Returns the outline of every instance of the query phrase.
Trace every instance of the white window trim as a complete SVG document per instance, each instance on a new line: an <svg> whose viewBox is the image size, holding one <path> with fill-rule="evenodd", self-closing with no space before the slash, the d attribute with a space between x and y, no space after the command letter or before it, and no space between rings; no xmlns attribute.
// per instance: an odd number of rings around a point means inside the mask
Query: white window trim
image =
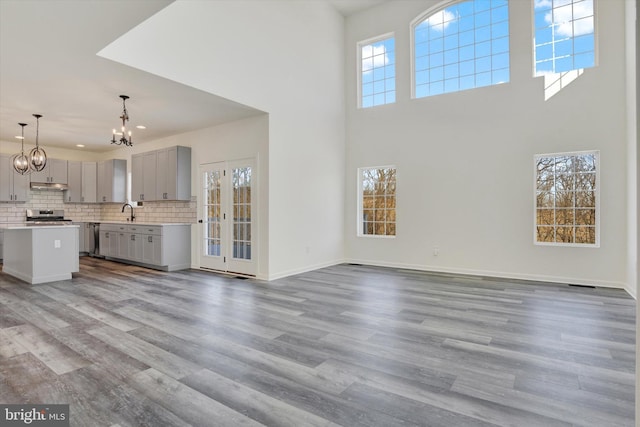
<svg viewBox="0 0 640 427"><path fill-rule="evenodd" d="M563 247L586 248L600 248L600 156L600 150L587 150L585 151L579 151L539 154L534 155L533 164L533 230L533 242L535 246L548 246ZM596 213L595 230L595 244L583 243L542 242L537 241L537 163L538 159L546 157L577 156L575 155L587 155L590 154L595 154L596 160L596 172L595 209Z"/></svg>
<svg viewBox="0 0 640 427"><path fill-rule="evenodd" d="M398 233L397 220L398 198L397 193L398 171L397 167L394 165L385 165L381 166L373 166L359 167L357 170L357 206L356 223L357 237L381 239L395 239ZM396 173L396 191L395 195L396 205L396 235L384 235L366 234L362 232L363 225L362 216L363 208L362 201L363 197L362 190L362 185L363 171L370 169L395 169Z"/></svg>
<svg viewBox="0 0 640 427"><path fill-rule="evenodd" d="M397 48L395 41L395 32L391 32L364 40L358 42L356 47L357 51L356 59L357 63L356 65L357 69L357 109L364 109L362 106L362 47L368 45L391 38L394 38L394 46L396 46L394 50L396 58L394 65L396 69L394 78L396 86L396 103L397 101ZM390 105L385 103L381 105L374 105L366 109Z"/></svg>

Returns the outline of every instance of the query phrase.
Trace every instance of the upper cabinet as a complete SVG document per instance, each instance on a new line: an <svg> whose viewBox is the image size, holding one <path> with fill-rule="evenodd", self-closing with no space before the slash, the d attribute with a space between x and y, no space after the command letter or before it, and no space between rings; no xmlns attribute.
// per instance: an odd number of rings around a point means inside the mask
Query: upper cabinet
<svg viewBox="0 0 640 427"><path fill-rule="evenodd" d="M97 188L98 192L97 196L98 202L105 202L122 203L126 202L126 160L116 159L102 161L97 163Z"/></svg>
<svg viewBox="0 0 640 427"><path fill-rule="evenodd" d="M68 164L67 160L53 159L49 158L44 169L38 172L32 172L30 181L34 183L43 183L68 184L68 177L67 172Z"/></svg>
<svg viewBox="0 0 640 427"><path fill-rule="evenodd" d="M68 189L65 194L64 201L72 203L93 203L97 202L97 162L68 161Z"/></svg>
<svg viewBox="0 0 640 427"><path fill-rule="evenodd" d="M21 175L15 172L12 165L10 155L0 155L0 201L5 202L26 202L28 197L30 180L29 179L29 174Z"/></svg>
<svg viewBox="0 0 640 427"><path fill-rule="evenodd" d="M143 153L132 156L132 199L138 201L183 200L191 200L191 147L177 146Z"/></svg>

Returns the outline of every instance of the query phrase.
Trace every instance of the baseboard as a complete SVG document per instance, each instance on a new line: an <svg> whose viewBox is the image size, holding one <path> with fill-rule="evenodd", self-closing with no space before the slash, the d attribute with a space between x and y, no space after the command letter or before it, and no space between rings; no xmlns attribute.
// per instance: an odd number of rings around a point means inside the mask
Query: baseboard
<svg viewBox="0 0 640 427"><path fill-rule="evenodd" d="M289 270L273 274L269 274L266 280L270 281L294 275L299 274L305 273L311 271L336 265L346 262L343 258L339 260L336 260L317 264L303 267L302 268Z"/></svg>
<svg viewBox="0 0 640 427"><path fill-rule="evenodd" d="M634 294L630 290L624 282L594 280L561 276L540 275L532 274L525 274L487 270L480 270L460 268L450 268L438 266L422 265L399 263L394 263L357 259L349 259L344 262L375 266L406 269L431 272L440 273L469 275L471 276L492 277L504 279L524 280L533 281L555 283L562 283L580 285L623 289L635 298Z"/></svg>

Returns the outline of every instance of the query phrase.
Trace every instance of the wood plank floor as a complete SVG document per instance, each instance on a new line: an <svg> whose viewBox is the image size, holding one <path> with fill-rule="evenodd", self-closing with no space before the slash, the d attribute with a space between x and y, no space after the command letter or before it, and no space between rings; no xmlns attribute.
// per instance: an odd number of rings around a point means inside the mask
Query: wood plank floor
<svg viewBox="0 0 640 427"><path fill-rule="evenodd" d="M413 271L349 265L335 266L271 282L233 278L195 270L167 273L90 258L81 258L81 270L72 280L31 286L0 272L0 403L69 403L72 426L366 426L630 426L634 425L635 301L622 290L439 275Z"/></svg>

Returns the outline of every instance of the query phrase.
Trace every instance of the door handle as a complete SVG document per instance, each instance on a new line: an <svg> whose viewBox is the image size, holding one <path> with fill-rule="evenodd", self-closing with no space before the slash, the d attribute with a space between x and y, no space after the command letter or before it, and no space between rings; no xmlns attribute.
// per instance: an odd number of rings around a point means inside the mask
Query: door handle
<svg viewBox="0 0 640 427"><path fill-rule="evenodd" d="M199 222L197 223L203 223L203 220L201 219L197 221Z"/></svg>

